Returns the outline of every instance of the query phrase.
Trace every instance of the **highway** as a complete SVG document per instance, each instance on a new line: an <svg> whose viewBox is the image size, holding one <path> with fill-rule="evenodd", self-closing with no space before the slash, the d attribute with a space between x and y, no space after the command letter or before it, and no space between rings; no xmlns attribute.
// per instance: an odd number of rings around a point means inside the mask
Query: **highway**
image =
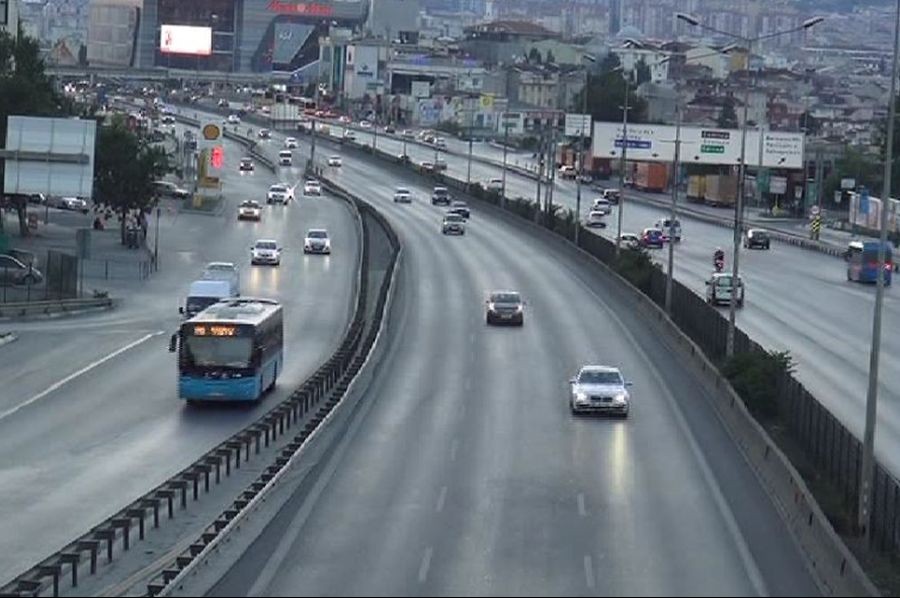
<svg viewBox="0 0 900 598"><path fill-rule="evenodd" d="M798 379L859 439L863 435L875 288L846 281L846 264L837 258L773 241L771 251L742 251L741 271L746 285L746 305L738 314L737 324L760 344L770 350L789 351L796 362ZM900 336L890 332L900 329L900 297L892 287L885 294L876 453L878 460L894 473L900 476L900 389L892 382L900 379ZM675 278L705 297L705 279L710 275L713 250L718 246L726 250L726 270L731 265L732 230L689 218L682 218L684 240L675 247ZM622 231L638 233L668 214L667 210L625 200ZM535 197L536 181L507 172L508 196ZM575 209L575 184L571 181L556 181L553 202ZM500 177L500 168L472 161L472 180L479 181ZM467 164L465 157L444 154L450 175L465 180ZM408 142L407 151L414 161L434 160L434 151ZM387 151L402 153L402 143L379 135L377 145ZM595 231L614 239L619 208L614 207L606 229ZM594 193L583 188L582 215L587 215ZM651 250L658 263L667 264L667 250ZM486 154L502 151L480 142L476 145ZM448 146L460 151L464 143L448 139ZM356 132L361 143L370 143L370 134Z"/></svg>
<svg viewBox="0 0 900 598"><path fill-rule="evenodd" d="M780 517L709 406L705 388L590 262L565 245L539 237L522 224L501 220L476 206L465 237L440 235L441 208L429 206L430 189L402 169L346 156L336 179L380 208L393 223L406 248L387 354L367 394L370 407L359 414L361 425L341 442L313 493L293 498L252 547L213 590L212 595L621 595L625 594L806 595L818 592ZM615 363L633 383L633 415L626 421L571 417L567 404L567 381L583 363ZM486 327L483 300L490 289L521 290L528 305L523 329ZM412 188L417 197L410 206L390 201L398 183Z"/></svg>
<svg viewBox="0 0 900 598"><path fill-rule="evenodd" d="M146 282L103 284L124 300L118 309L101 315L62 320L13 323L20 340L0 349L0 378L5 386L0 399L0 580L11 578L149 490L255 419L301 383L337 346L350 318L357 275L359 247L356 222L344 202L330 198L301 199L289 206L265 206L261 223L236 221L236 203L248 197L264 200L266 188L277 178L259 167L253 175L239 175L236 165L242 151L227 143L224 186L228 205L221 217L166 211L161 224L161 269ZM251 407L217 406L190 408L177 398L175 357L167 351L168 341L181 319L177 312L190 284L209 261L234 261L241 266L243 295L278 298L285 307L285 369L273 394ZM249 266L249 248L255 239L277 238L286 247L281 268ZM333 239L335 253L331 257L302 255L303 235L308 227L327 227Z"/></svg>

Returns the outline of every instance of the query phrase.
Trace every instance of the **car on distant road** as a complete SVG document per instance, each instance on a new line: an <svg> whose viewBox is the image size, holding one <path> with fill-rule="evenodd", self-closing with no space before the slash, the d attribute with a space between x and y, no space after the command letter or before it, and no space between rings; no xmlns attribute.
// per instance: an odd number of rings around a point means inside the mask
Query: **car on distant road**
<svg viewBox="0 0 900 598"><path fill-rule="evenodd" d="M436 171L443 171L447 170L448 166L447 162L440 158L436 159L433 164L433 169Z"/></svg>
<svg viewBox="0 0 900 598"><path fill-rule="evenodd" d="M342 167L342 157L335 155L333 155L328 158L327 162L328 166L333 167Z"/></svg>
<svg viewBox="0 0 900 598"><path fill-rule="evenodd" d="M435 137L434 141L434 145L439 148L444 149L447 147L446 140L442 137Z"/></svg>
<svg viewBox="0 0 900 598"><path fill-rule="evenodd" d="M360 128L369 129L371 129L373 125L371 124L373 123L367 120L361 120L359 123Z"/></svg>
<svg viewBox="0 0 900 598"><path fill-rule="evenodd" d="M314 180L310 179L305 181L304 186L304 195L310 195L321 196L322 192L321 184L318 180Z"/></svg>
<svg viewBox="0 0 900 598"><path fill-rule="evenodd" d="M31 265L27 265L11 255L0 255L0 283L7 285L32 285L39 284L43 279L41 272Z"/></svg>
<svg viewBox="0 0 900 598"><path fill-rule="evenodd" d="M575 167L570 165L561 165L558 171L558 175L563 179L574 179L577 175Z"/></svg>
<svg viewBox="0 0 900 598"><path fill-rule="evenodd" d="M343 115L338 118L338 122L342 124L348 124L352 123L352 119L348 116L347 115Z"/></svg>
<svg viewBox="0 0 900 598"><path fill-rule="evenodd" d="M61 197L57 205L59 209L71 211L79 211L83 213L88 213L88 203L84 199L76 197Z"/></svg>
<svg viewBox="0 0 900 598"><path fill-rule="evenodd" d="M291 198L291 191L289 187L283 184L272 184L268 190L266 200L268 204L280 203L281 204L287 204Z"/></svg>
<svg viewBox="0 0 900 598"><path fill-rule="evenodd" d="M709 304L714 305L730 305L731 297L735 287L732 283L733 278L731 273L713 273L710 278L706 281L706 299ZM744 283L740 277L738 277L737 291L735 296L736 302L738 307L743 307L745 295Z"/></svg>
<svg viewBox="0 0 900 598"><path fill-rule="evenodd" d="M457 214L467 220L470 218L470 210L467 203L462 200L453 200L447 212L450 213Z"/></svg>
<svg viewBox="0 0 900 598"><path fill-rule="evenodd" d="M488 325L501 324L510 324L522 326L524 322L524 309L525 303L520 294L514 291L497 291L490 293L486 302L486 322Z"/></svg>
<svg viewBox="0 0 900 598"><path fill-rule="evenodd" d="M767 231L759 229L748 229L744 235L743 242L743 247L748 249L759 248L767 250L770 249L770 238Z"/></svg>
<svg viewBox="0 0 900 598"><path fill-rule="evenodd" d="M593 227L606 228L605 216L607 215L603 212L596 210L591 210L588 214L585 220L585 226L589 227Z"/></svg>
<svg viewBox="0 0 900 598"><path fill-rule="evenodd" d="M621 196L621 190L614 188L606 188L601 191L601 198L608 200L610 204L615 205L619 203Z"/></svg>
<svg viewBox="0 0 900 598"><path fill-rule="evenodd" d="M240 159L239 168L240 171L249 171L251 172L255 170L253 159L249 157L244 157Z"/></svg>
<svg viewBox="0 0 900 598"><path fill-rule="evenodd" d="M189 191L176 185L174 182L158 180L153 182L153 186L158 195L177 199L187 199L191 195Z"/></svg>
<svg viewBox="0 0 900 598"><path fill-rule="evenodd" d="M641 245L646 248L662 248L664 245L663 234L662 230L655 228L645 228L641 234Z"/></svg>
<svg viewBox="0 0 900 598"><path fill-rule="evenodd" d="M487 191L499 192L503 192L503 180L499 178L492 178L487 182L485 187Z"/></svg>
<svg viewBox="0 0 900 598"><path fill-rule="evenodd" d="M394 126L392 125L385 125L384 130L385 134L395 134L396 130Z"/></svg>
<svg viewBox="0 0 900 598"><path fill-rule="evenodd" d="M260 221L261 219L262 208L258 202L254 200L245 200L240 204L238 212L238 220L249 220Z"/></svg>
<svg viewBox="0 0 900 598"><path fill-rule="evenodd" d="M581 182L583 184L588 185L592 183L593 179L593 178L590 174L584 173L577 177L577 180Z"/></svg>
<svg viewBox="0 0 900 598"><path fill-rule="evenodd" d="M395 190L393 198L394 203L412 203L412 194L410 190L404 187L400 187Z"/></svg>
<svg viewBox="0 0 900 598"><path fill-rule="evenodd" d="M570 380L569 406L573 415L578 415L584 413L590 413L620 416L624 418L629 414L631 397L628 388L631 384L625 381L619 369L613 366L601 365L586 365L581 368L576 376Z"/></svg>
<svg viewBox="0 0 900 598"><path fill-rule="evenodd" d="M635 250L640 249L642 245L640 236L634 233L623 233L619 236L620 244L624 246L628 249Z"/></svg>
<svg viewBox="0 0 900 598"><path fill-rule="evenodd" d="M611 214L611 205L608 199L600 197L594 200L592 206L592 210L597 211L605 215Z"/></svg>
<svg viewBox="0 0 900 598"><path fill-rule="evenodd" d="M304 240L304 253L331 254L331 243L326 229L309 229Z"/></svg>
<svg viewBox="0 0 900 598"><path fill-rule="evenodd" d="M240 272L238 266L231 262L211 262L206 265L201 276L201 280L223 280L229 282L231 289L231 296L240 296Z"/></svg>
<svg viewBox="0 0 900 598"><path fill-rule="evenodd" d="M232 114L228 116L226 120L227 124L240 124L241 120L240 118L241 117L236 114Z"/></svg>
<svg viewBox="0 0 900 598"><path fill-rule="evenodd" d="M355 142L356 140L356 136L354 131L348 129L344 131L343 135L343 139L347 141Z"/></svg>
<svg viewBox="0 0 900 598"><path fill-rule="evenodd" d="M297 139L293 137L287 137L284 142L284 147L287 149L297 149L298 145Z"/></svg>
<svg viewBox="0 0 900 598"><path fill-rule="evenodd" d="M401 132L401 136L406 139L412 139L415 137L415 133L410 129L406 129Z"/></svg>
<svg viewBox="0 0 900 598"><path fill-rule="evenodd" d="M251 248L251 265L263 264L279 266L280 264L282 250L278 245L277 241L268 239L257 240Z"/></svg>
<svg viewBox="0 0 900 598"><path fill-rule="evenodd" d="M670 240L674 240L676 242L680 242L682 238L682 231L680 221L676 219L674 220L667 218L661 218L656 222L655 227L663 231L663 238L664 242L670 242Z"/></svg>
<svg viewBox="0 0 900 598"><path fill-rule="evenodd" d="M432 193L431 201L432 205L450 205L451 201L451 197L448 188L443 186L435 186Z"/></svg>
<svg viewBox="0 0 900 598"><path fill-rule="evenodd" d="M271 137L271 133L269 129L267 129L263 128L258 131L258 137L261 139L270 139Z"/></svg>
<svg viewBox="0 0 900 598"><path fill-rule="evenodd" d="M446 235L452 234L465 235L465 219L457 214L449 213L444 216L442 223L442 234Z"/></svg>

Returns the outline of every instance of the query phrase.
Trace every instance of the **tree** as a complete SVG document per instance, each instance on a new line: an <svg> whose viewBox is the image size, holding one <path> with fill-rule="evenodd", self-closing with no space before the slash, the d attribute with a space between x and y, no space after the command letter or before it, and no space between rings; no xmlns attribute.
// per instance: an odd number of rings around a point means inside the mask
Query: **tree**
<svg viewBox="0 0 900 598"><path fill-rule="evenodd" d="M636 85L639 86L646 82L652 81L652 76L651 69L642 57L641 60L637 63L636 68Z"/></svg>
<svg viewBox="0 0 900 598"><path fill-rule="evenodd" d="M126 220L130 214L146 210L154 205L156 199L153 182L163 176L169 169L168 158L163 148L151 145L128 129L123 118L117 117L109 124L99 128L95 152L94 203L120 215L122 244L125 244Z"/></svg>
<svg viewBox="0 0 900 598"><path fill-rule="evenodd" d="M548 64L552 64L555 63L555 57L551 49L547 50L546 58L545 62Z"/></svg>
<svg viewBox="0 0 900 598"><path fill-rule="evenodd" d="M625 80L621 72L605 72L598 75L589 77L587 88L588 96L587 100L588 110L594 120L610 122L621 122L623 118L623 108L625 101ZM628 99L629 110L628 121L634 123L646 122L647 104L644 99L636 95L633 82L629 82ZM574 107L575 112L580 112L583 102L584 89L575 96Z"/></svg>
<svg viewBox="0 0 900 598"><path fill-rule="evenodd" d="M542 60L541 55L539 51L536 47L532 47L527 56L528 63L541 64Z"/></svg>
<svg viewBox="0 0 900 598"><path fill-rule="evenodd" d="M725 129L734 129L738 128L738 119L735 107L735 101L731 96L725 98L722 108L717 119L717 127Z"/></svg>
<svg viewBox="0 0 900 598"><path fill-rule="evenodd" d="M55 92L52 82L45 72L37 41L27 36L20 30L16 39L6 32L0 31L0 140L6 140L7 118L12 115L37 116L58 116L68 114L72 104ZM26 220L27 196L12 196L11 201L17 212L20 234L26 237L29 233ZM0 178L2 178L2 163L0 163Z"/></svg>
<svg viewBox="0 0 900 598"><path fill-rule="evenodd" d="M836 191L840 190L841 178L854 178L858 186L866 187L874 195L880 195L883 177L883 167L882 156L872 154L854 146L846 146L843 154L835 163L834 168L823 183L823 198L825 202L830 202Z"/></svg>
<svg viewBox="0 0 900 598"><path fill-rule="evenodd" d="M800 130L805 131L808 136L813 136L818 135L821 129L821 123L807 111L804 111L800 116L798 120L798 127Z"/></svg>

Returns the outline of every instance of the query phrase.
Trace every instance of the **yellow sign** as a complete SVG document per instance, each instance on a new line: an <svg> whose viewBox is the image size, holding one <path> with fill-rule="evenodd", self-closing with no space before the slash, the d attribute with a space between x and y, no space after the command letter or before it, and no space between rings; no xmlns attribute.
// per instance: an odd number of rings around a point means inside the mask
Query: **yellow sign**
<svg viewBox="0 0 900 598"><path fill-rule="evenodd" d="M493 107L494 103L494 95L481 95L480 100L481 104L481 108L485 110L489 110Z"/></svg>
<svg viewBox="0 0 900 598"><path fill-rule="evenodd" d="M204 139L209 141L213 141L218 140L221 136L221 129L218 124L211 123L207 123L202 129L202 134Z"/></svg>

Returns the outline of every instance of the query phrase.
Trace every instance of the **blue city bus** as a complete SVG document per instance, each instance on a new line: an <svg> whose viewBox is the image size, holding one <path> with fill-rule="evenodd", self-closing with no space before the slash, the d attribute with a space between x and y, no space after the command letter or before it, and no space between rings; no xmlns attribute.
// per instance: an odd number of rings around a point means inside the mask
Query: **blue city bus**
<svg viewBox="0 0 900 598"><path fill-rule="evenodd" d="M854 241L849 244L846 255L847 263L847 280L868 283L876 283L878 274L880 241L870 241L864 242ZM885 252L884 280L887 287L891 284L893 268L892 248L890 244L885 244Z"/></svg>
<svg viewBox="0 0 900 598"><path fill-rule="evenodd" d="M283 318L281 305L271 299L235 298L221 301L207 308L182 324L177 338L173 337L169 350L178 350L179 397L189 402L210 401L256 401L274 385L283 368Z"/></svg>

